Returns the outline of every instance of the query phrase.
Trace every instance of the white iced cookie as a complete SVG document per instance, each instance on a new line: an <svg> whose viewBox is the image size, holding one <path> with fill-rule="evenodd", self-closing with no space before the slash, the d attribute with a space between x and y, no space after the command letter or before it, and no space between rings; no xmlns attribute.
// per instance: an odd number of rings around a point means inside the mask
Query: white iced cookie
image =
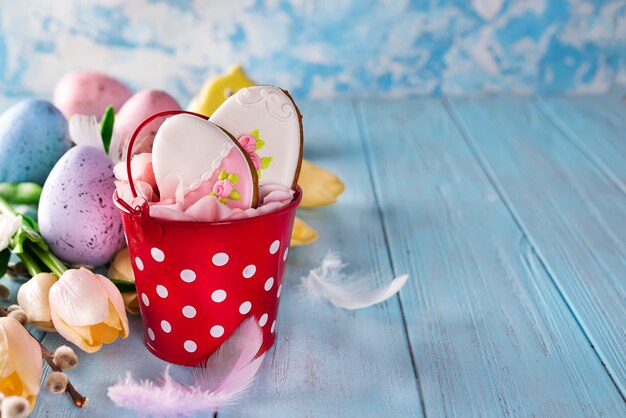
<svg viewBox="0 0 626 418"><path fill-rule="evenodd" d="M289 95L280 88L271 86L254 86L241 89L237 93L226 100L210 117L210 121L221 127L233 135L248 153L257 171L260 184L279 184L292 188L296 187L302 159L303 136L301 116L297 107Z"/></svg>
<svg viewBox="0 0 626 418"><path fill-rule="evenodd" d="M207 195L215 195L220 202L231 207L245 209L256 206L258 185L255 169L244 149L219 127L207 120L197 116L186 114L180 114L166 118L155 135L152 152L152 163L157 185L161 191L166 180L174 175L180 178L186 203L190 204Z"/></svg>

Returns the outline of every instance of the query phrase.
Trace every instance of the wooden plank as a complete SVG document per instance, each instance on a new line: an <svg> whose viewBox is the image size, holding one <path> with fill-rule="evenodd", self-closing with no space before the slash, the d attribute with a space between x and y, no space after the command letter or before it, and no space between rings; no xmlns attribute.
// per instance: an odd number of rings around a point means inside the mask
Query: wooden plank
<svg viewBox="0 0 626 418"><path fill-rule="evenodd" d="M626 102L623 98L611 96L600 96L598 97L587 97L565 98L557 97L537 98L534 102L555 124L590 160L625 193L626 193Z"/></svg>
<svg viewBox="0 0 626 418"><path fill-rule="evenodd" d="M623 323L626 316L626 241L626 196L613 180L609 178L576 147L530 102L512 99L492 100L454 100L451 105L451 111L461 127L467 140L518 223L545 264L547 269L623 396L626 392L626 328ZM587 142L594 138L583 138Z"/></svg>
<svg viewBox="0 0 626 418"><path fill-rule="evenodd" d="M220 417L296 417L351 416L372 417L387 416L420 417L421 409L417 386L397 298L369 309L351 312L321 304L312 304L298 291L299 279L318 264L329 249L339 251L352 268L365 272L379 271L381 279L390 280L392 275L380 220L371 187L364 153L360 141L356 118L350 102L309 102L301 105L305 134L305 157L337 173L346 182L346 190L335 206L311 210L300 210L299 215L319 231L320 239L313 246L294 249L290 255L287 284L283 292L279 325L279 343L269 358L251 393L240 406L224 412Z"/></svg>
<svg viewBox="0 0 626 418"><path fill-rule="evenodd" d="M408 271L412 277L401 297L427 416L624 416L626 408L622 398L520 229L513 219L439 100L414 100L387 102L361 102L359 106L376 194L380 203L394 268L399 271ZM516 173L522 180L533 172Z"/></svg>
<svg viewBox="0 0 626 418"><path fill-rule="evenodd" d="M282 299L277 344L270 352L250 393L246 394L237 405L220 412L221 417L361 416L422 416L416 380L397 298L371 309L349 312L323 304L315 304L305 299L299 289L299 279L318 264L329 248L340 251L348 262L363 271L379 270L383 278L390 279L392 275L382 229L370 184L354 111L349 102L337 103L310 103L302 106L306 134L308 158L338 173L347 184L347 190L336 206L302 212L301 216L320 232L320 240L311 247L292 249ZM78 388L91 398L89 408L83 411L72 408L66 398L43 394L38 404L35 416L126 417L132 414L114 408L106 396L106 388L129 370L139 378L154 378L166 365L148 353L141 343L141 325L136 317L132 322L132 335L126 340L107 347L97 354L81 356L81 366L70 374ZM44 343L54 346L62 342L58 337L48 336Z"/></svg>

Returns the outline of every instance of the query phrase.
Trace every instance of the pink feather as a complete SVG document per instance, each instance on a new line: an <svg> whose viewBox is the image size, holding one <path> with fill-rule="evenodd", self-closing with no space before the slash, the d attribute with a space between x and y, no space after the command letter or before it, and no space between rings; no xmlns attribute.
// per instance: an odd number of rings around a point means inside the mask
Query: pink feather
<svg viewBox="0 0 626 418"><path fill-rule="evenodd" d="M213 411L223 406L231 404L251 386L266 354L256 357L262 343L262 330L253 318L247 318L233 334L201 367L193 369L191 373L192 384L186 385L171 377L168 366L160 379L155 382L149 380L135 381L129 373L125 379L108 388L108 396L118 406L135 411L142 415L155 416L170 416L185 417L201 412Z"/></svg>

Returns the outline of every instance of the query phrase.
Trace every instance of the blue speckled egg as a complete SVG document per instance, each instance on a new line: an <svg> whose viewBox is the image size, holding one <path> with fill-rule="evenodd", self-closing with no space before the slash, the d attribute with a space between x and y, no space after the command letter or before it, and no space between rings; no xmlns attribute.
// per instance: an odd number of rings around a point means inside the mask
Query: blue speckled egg
<svg viewBox="0 0 626 418"><path fill-rule="evenodd" d="M120 213L113 202L112 197L115 187L112 163L103 151L89 146L76 146L66 153L54 167L44 185L39 205L38 219L41 233L53 252L62 259L73 264L101 265L111 260L119 249L124 246L124 237Z"/></svg>
<svg viewBox="0 0 626 418"><path fill-rule="evenodd" d="M54 165L59 159L71 146L67 121L58 109L49 102L41 100L25 100L11 107L0 117L0 182L34 182L43 184Z"/></svg>

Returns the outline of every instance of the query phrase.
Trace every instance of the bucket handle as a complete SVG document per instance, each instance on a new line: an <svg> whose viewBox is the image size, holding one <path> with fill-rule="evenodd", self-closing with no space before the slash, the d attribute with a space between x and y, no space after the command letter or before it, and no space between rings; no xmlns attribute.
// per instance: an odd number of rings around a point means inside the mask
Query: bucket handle
<svg viewBox="0 0 626 418"><path fill-rule="evenodd" d="M135 130L128 144L126 156L126 169L130 187L133 198L137 198L138 196L132 175L131 162L133 148L139 134L144 127L156 119L161 117L177 115L178 114L186 114L196 116L208 121L207 116L193 112L181 110L169 110L167 111L163 111L152 115L142 122Z"/></svg>

